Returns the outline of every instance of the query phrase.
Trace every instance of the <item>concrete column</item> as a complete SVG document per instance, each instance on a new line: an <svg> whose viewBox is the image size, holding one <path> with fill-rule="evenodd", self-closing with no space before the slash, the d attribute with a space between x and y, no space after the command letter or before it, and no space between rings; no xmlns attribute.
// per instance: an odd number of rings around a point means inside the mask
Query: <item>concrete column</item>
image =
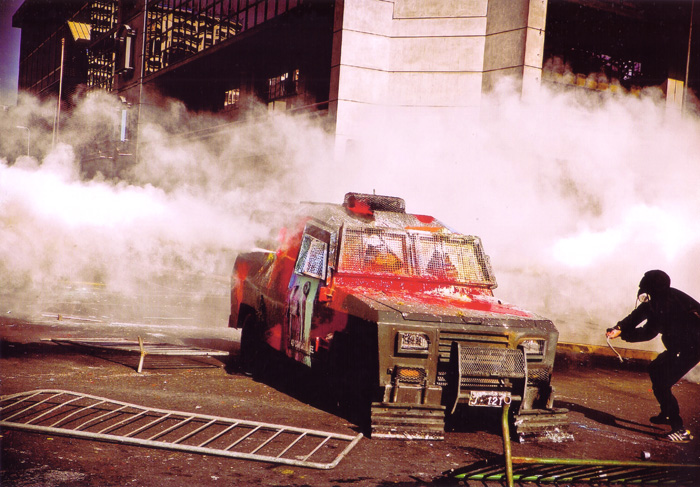
<svg viewBox="0 0 700 487"><path fill-rule="evenodd" d="M336 7L331 73L330 104L329 112L335 117L336 139L355 139L372 123L379 126L412 117L422 120L432 117L451 118L459 117L466 111L478 110L481 95L486 16L488 0L442 0L438 2L419 0L337 0Z"/></svg>
<svg viewBox="0 0 700 487"><path fill-rule="evenodd" d="M525 96L540 85L542 71L546 18L547 0L489 0L488 7L482 90L486 92L492 90L500 77L509 76L517 80L521 93Z"/></svg>

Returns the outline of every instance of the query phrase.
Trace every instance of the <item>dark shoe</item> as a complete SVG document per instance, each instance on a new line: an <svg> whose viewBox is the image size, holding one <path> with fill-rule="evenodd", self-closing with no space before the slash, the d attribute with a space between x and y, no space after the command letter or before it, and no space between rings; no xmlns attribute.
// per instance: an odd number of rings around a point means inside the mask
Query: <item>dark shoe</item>
<svg viewBox="0 0 700 487"><path fill-rule="evenodd" d="M661 413L657 415L650 417L649 420L652 424L670 424L670 422L669 418Z"/></svg>
<svg viewBox="0 0 700 487"><path fill-rule="evenodd" d="M691 441L693 437L689 430L683 429L678 429L662 437L663 440L675 443L687 443Z"/></svg>

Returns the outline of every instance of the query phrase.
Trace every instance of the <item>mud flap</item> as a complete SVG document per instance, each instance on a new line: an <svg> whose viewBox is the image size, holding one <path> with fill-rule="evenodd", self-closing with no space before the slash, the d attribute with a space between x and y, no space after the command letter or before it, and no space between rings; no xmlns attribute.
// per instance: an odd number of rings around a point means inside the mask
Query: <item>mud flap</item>
<svg viewBox="0 0 700 487"><path fill-rule="evenodd" d="M573 434L569 433L568 409L562 408L552 408L550 409L538 409L522 410L514 416L514 424L516 433L520 442L565 442L574 440Z"/></svg>
<svg viewBox="0 0 700 487"><path fill-rule="evenodd" d="M413 440L444 440L445 406L436 406L395 403L378 403L372 403L371 410L371 438L387 438Z"/></svg>

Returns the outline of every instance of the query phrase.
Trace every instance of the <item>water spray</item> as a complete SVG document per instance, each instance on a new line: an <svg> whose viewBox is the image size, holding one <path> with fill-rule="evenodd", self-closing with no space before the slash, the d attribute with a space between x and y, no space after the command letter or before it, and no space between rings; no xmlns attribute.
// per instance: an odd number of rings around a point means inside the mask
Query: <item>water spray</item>
<svg viewBox="0 0 700 487"><path fill-rule="evenodd" d="M620 363L624 363L624 359L621 355L613 346L610 340L610 339L609 335L606 339L608 345L617 356L620 362Z"/></svg>

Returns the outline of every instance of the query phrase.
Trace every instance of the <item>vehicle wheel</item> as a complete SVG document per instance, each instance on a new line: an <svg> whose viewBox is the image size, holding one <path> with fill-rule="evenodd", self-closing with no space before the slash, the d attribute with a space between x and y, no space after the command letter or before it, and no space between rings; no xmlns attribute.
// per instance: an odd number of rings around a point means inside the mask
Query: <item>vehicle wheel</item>
<svg viewBox="0 0 700 487"><path fill-rule="evenodd" d="M337 332L331 346L330 369L333 394L336 399L342 415L365 430L369 427L371 396L370 380L366 369L366 365L362 359L362 353L353 353L349 338L343 334Z"/></svg>
<svg viewBox="0 0 700 487"><path fill-rule="evenodd" d="M240 348L240 369L247 375L253 375L259 366L257 365L260 348L260 344L258 336L258 332L257 321L254 313L248 313L243 320Z"/></svg>
<svg viewBox="0 0 700 487"><path fill-rule="evenodd" d="M325 369L323 373L326 386L331 396L343 415L347 415L349 390L347 379L348 360L345 343L345 336L340 333L335 333L330 348Z"/></svg>

